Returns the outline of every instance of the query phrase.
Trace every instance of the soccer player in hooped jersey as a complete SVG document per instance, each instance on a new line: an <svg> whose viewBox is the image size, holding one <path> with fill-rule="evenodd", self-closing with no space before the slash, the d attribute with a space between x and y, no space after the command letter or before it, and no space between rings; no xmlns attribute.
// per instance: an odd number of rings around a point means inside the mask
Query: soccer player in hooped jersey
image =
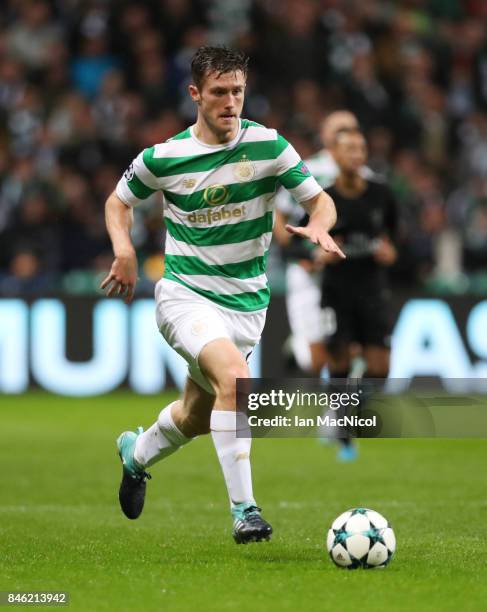
<svg viewBox="0 0 487 612"><path fill-rule="evenodd" d="M115 257L109 274L101 284L108 296L123 295L127 303L132 300L137 277L137 260L130 237L134 206L159 189L164 194L164 215L167 232L164 277L157 283L155 292L157 325L164 338L188 362L188 379L182 398L163 408L154 424L145 431L125 432L118 437L117 446L124 469L118 499L127 518L136 519L142 512L148 475L146 468L170 455L197 436L211 432L229 495L233 522L233 537L238 544L269 539L273 529L262 517L253 493L250 462L251 439L237 436L238 430L247 426L236 421L236 379L250 377L246 360L261 336L269 300L269 290L265 270L273 223L273 197L278 186L283 184L303 206L311 218L306 227L288 227L288 231L301 235L329 252L345 257L328 232L337 220L334 203L313 178L292 146L274 130L240 118L244 99L248 59L240 52L221 47L201 47L192 59L192 82L188 93L197 106L197 123L167 141L146 149L137 156L106 202L106 219Z"/></svg>

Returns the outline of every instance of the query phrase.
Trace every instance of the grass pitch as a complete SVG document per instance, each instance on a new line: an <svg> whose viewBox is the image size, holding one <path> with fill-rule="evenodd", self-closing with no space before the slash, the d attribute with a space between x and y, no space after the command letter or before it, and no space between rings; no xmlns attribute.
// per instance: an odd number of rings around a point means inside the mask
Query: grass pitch
<svg viewBox="0 0 487 612"><path fill-rule="evenodd" d="M487 451L484 440L384 440L360 442L360 458L355 464L336 464L334 447L321 447L316 440L255 440L253 447L254 484L256 495L275 531L272 542L242 546L233 544L225 486L210 438L200 438L153 469L144 514L132 523L119 512L117 493L121 471L114 440L122 430L152 423L159 409L175 396L141 397L126 392L93 399L67 399L38 392L19 397L0 397L0 590L35 591L60 590L70 592L70 610L346 610L483 610L487 599L487 544L486 540L487 496L485 470ZM368 506L386 515L394 526L398 544L395 557L385 570L349 571L336 568L326 555L325 540L329 524L339 513L352 506Z"/></svg>

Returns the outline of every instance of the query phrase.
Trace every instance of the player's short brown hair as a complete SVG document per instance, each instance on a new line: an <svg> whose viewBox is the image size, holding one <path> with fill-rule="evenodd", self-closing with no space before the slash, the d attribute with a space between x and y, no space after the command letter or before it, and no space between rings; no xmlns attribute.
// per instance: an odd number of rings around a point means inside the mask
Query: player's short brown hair
<svg viewBox="0 0 487 612"><path fill-rule="evenodd" d="M223 46L203 46L198 49L193 57L191 64L191 72L194 83L199 89L203 83L206 76L215 73L219 76L226 73L240 71L246 76L248 71L248 65L249 59L243 52Z"/></svg>

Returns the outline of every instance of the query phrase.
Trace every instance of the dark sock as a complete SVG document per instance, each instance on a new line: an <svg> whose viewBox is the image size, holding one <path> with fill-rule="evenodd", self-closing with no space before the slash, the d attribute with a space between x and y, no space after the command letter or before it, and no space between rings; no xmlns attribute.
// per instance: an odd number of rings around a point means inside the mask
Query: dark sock
<svg viewBox="0 0 487 612"><path fill-rule="evenodd" d="M348 380L348 371L330 371L330 379L337 379ZM341 446L346 447L350 446L352 443L352 438L348 437L341 437L337 438L337 441ZM329 392L333 392L333 387L334 387L333 383L329 385ZM343 392L344 388L337 389L339 392Z"/></svg>
<svg viewBox="0 0 487 612"><path fill-rule="evenodd" d="M348 377L348 371L334 371L330 370L329 373L331 379L347 379Z"/></svg>

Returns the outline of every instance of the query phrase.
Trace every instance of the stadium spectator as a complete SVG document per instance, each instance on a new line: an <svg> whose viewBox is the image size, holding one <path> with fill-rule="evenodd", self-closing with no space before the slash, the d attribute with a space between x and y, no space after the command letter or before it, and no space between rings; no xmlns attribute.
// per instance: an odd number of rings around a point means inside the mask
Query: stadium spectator
<svg viewBox="0 0 487 612"><path fill-rule="evenodd" d="M70 200L64 175L76 176L90 185L89 209L97 228L103 215L102 200L92 187L99 172L123 171L128 159L147 144L168 137L194 118L194 108L187 102L188 60L198 46L216 40L245 48L253 60L247 96L247 116L278 129L294 143L301 156L308 157L321 147L314 127L335 107L354 111L370 142L370 166L390 178L400 205L398 238L402 247L393 280L398 283L428 284L441 274L451 283L465 273L482 272L484 257L481 252L485 234L481 203L477 194L487 174L487 3L479 1L439 0L420 1L298 0L227 3L221 15L202 0L152 0L146 3L105 1L5 0L0 17L0 242L17 224L19 207L39 184L62 200ZM151 239L154 217L140 219L139 250L145 257L156 255L161 247ZM91 248L63 266L67 272L73 264L87 270L104 249L100 242L96 256ZM65 228L72 227L72 208L58 208L55 231L61 243Z"/></svg>
<svg viewBox="0 0 487 612"><path fill-rule="evenodd" d="M44 68L48 63L52 45L62 39L62 29L52 14L50 4L45 0L28 0L20 3L10 3L14 9L16 4L19 6L19 13L10 26L7 37L8 41L8 51L29 69L35 71Z"/></svg>

